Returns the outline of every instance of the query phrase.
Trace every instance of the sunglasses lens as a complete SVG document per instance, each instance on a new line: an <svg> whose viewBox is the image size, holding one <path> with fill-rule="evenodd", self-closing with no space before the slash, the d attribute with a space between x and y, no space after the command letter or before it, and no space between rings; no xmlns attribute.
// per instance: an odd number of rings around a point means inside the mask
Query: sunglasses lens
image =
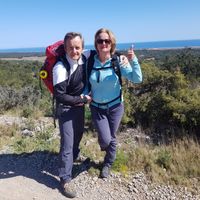
<svg viewBox="0 0 200 200"><path fill-rule="evenodd" d="M105 42L106 44L110 44L112 42L108 39L106 39Z"/></svg>
<svg viewBox="0 0 200 200"><path fill-rule="evenodd" d="M112 42L108 39L104 39L106 40L100 39L98 39L97 42L99 44L103 44L105 41L105 44L110 44Z"/></svg>

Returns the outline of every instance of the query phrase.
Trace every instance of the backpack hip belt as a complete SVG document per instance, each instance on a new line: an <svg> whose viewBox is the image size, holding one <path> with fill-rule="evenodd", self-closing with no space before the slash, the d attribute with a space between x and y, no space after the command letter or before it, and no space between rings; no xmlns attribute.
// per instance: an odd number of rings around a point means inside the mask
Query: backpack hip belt
<svg viewBox="0 0 200 200"><path fill-rule="evenodd" d="M119 99L120 99L120 103L121 101L121 92L120 95L114 99L108 102L104 103L101 103L95 102L93 99L92 102L93 103L98 107L105 106L107 106L112 103Z"/></svg>

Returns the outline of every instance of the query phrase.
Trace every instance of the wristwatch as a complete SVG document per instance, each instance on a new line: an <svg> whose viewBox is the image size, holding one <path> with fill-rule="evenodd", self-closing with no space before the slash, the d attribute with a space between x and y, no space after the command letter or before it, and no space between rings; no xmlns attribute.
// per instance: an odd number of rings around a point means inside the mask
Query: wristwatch
<svg viewBox="0 0 200 200"><path fill-rule="evenodd" d="M83 103L86 104L88 103L88 100L86 96L83 96Z"/></svg>

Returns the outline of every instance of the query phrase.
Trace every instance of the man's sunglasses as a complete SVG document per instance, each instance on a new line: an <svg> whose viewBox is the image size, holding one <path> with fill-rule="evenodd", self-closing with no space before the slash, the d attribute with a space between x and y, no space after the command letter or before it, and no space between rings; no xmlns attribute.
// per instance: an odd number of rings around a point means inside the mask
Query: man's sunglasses
<svg viewBox="0 0 200 200"><path fill-rule="evenodd" d="M111 44L111 40L109 39L97 39L96 43L97 41L97 44L103 44L105 41L105 44Z"/></svg>

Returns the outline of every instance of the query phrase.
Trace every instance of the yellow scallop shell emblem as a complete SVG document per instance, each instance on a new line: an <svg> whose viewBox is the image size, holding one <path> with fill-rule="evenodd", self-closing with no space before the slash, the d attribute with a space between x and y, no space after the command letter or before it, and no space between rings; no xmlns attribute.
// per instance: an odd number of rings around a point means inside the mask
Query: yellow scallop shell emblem
<svg viewBox="0 0 200 200"><path fill-rule="evenodd" d="M41 70L39 74L41 79L43 79L47 78L48 73L47 72L46 70Z"/></svg>

